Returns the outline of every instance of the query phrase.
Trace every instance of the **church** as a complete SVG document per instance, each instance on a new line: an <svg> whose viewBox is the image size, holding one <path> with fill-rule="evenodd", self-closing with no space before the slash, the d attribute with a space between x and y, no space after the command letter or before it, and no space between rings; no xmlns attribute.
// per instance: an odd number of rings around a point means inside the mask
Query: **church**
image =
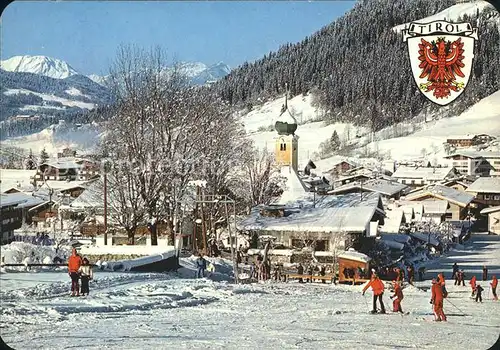
<svg viewBox="0 0 500 350"><path fill-rule="evenodd" d="M342 195L327 194L328 183L326 179L315 176L311 170L315 168L314 163L310 160L303 171L299 171L298 157L299 137L296 133L298 126L296 120L287 107L287 102L285 97L285 103L275 124L276 135L275 140L275 162L281 174L286 180L281 196L268 205L260 205L252 208L250 215L239 223L238 229L247 233L254 238L272 236L275 247L292 250L306 248L310 248L317 252L330 252L352 248L362 252L369 250L378 232L378 226L383 225L385 214L380 193L353 193Z"/></svg>

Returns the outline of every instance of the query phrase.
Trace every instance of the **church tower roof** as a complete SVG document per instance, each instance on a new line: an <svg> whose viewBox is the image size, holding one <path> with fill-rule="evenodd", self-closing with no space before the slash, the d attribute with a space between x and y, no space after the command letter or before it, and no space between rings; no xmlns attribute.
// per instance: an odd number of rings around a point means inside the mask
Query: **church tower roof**
<svg viewBox="0 0 500 350"><path fill-rule="evenodd" d="M297 129L298 125L296 120L289 110L287 104L288 88L285 97L285 103L282 108L279 117L276 119L275 128L279 135L293 135Z"/></svg>

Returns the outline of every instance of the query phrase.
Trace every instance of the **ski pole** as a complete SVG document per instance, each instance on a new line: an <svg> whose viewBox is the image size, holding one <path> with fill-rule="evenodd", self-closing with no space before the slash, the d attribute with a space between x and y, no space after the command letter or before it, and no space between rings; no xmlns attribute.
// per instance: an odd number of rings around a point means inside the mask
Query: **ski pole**
<svg viewBox="0 0 500 350"><path fill-rule="evenodd" d="M465 316L465 313L453 303L448 299L444 299L446 300L458 310Z"/></svg>

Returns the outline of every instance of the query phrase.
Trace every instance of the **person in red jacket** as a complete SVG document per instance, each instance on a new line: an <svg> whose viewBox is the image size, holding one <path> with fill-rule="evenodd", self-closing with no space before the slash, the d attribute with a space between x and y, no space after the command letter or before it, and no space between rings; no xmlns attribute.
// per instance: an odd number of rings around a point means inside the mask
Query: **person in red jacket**
<svg viewBox="0 0 500 350"><path fill-rule="evenodd" d="M433 309L435 317L435 321L446 321L447 319L445 313L444 315L443 304L444 299L443 296L443 285L440 283L435 279L432 280L431 295L431 304L433 304Z"/></svg>
<svg viewBox="0 0 500 350"><path fill-rule="evenodd" d="M394 295L390 297L393 301L393 312L398 312L403 313L402 307L401 306L401 302L404 296L402 290L401 286L396 282L398 281L393 281L394 293Z"/></svg>
<svg viewBox="0 0 500 350"><path fill-rule="evenodd" d="M371 312L372 314L377 313L377 309L376 304L378 298L379 301L381 310L380 313L384 314L386 313L382 298L383 294L385 288L383 283L377 275L376 273L373 273L372 277L370 281L363 289L362 295L363 294L364 295L366 290L370 287L372 288L373 294L373 308Z"/></svg>
<svg viewBox="0 0 500 350"><path fill-rule="evenodd" d="M78 295L79 297L79 271L80 267L82 264L82 260L80 256L77 252L75 248L72 249L72 254L69 259L68 262L68 273L71 278L72 283L71 288L71 296L75 296L75 292L77 297Z"/></svg>
<svg viewBox="0 0 500 350"><path fill-rule="evenodd" d="M494 300L498 300L498 297L496 293L496 289L498 284L498 280L495 274L492 278L492 282L490 283L492 291L493 297Z"/></svg>
<svg viewBox="0 0 500 350"><path fill-rule="evenodd" d="M470 280L469 284L471 285L472 292L471 297L473 297L475 293L476 287L476 278L474 275Z"/></svg>

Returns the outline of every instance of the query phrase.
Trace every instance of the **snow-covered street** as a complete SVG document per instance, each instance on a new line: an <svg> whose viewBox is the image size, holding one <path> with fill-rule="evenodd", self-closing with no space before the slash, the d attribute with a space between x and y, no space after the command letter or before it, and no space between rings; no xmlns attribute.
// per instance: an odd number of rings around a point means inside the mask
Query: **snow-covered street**
<svg viewBox="0 0 500 350"><path fill-rule="evenodd" d="M456 349L459 343L461 348L487 349L498 339L500 320L500 303L492 301L489 283L481 281L481 269L484 264L488 266L490 274L500 274L500 236L477 234L461 249L455 250L429 269L428 279L441 270L450 279L452 265L455 261L465 270L467 281L474 273L485 290L483 304L475 303L470 297L470 286L456 287L449 279L447 285L449 296L444 305L449 322L432 323L430 293L410 286L404 289L403 310L410 314L370 315L371 293L362 296L360 286L320 284L277 283L242 285L233 285L225 281L198 280L187 278L190 271L186 267L177 275L97 272L91 287L90 297L70 298L66 293L69 287L69 279L65 272L1 273L1 332L3 340L15 348L83 348L87 349L212 348L330 348L357 349L367 347L381 349L398 347ZM383 300L389 310L390 293L386 290ZM429 287L429 280L417 283L417 287Z"/></svg>

